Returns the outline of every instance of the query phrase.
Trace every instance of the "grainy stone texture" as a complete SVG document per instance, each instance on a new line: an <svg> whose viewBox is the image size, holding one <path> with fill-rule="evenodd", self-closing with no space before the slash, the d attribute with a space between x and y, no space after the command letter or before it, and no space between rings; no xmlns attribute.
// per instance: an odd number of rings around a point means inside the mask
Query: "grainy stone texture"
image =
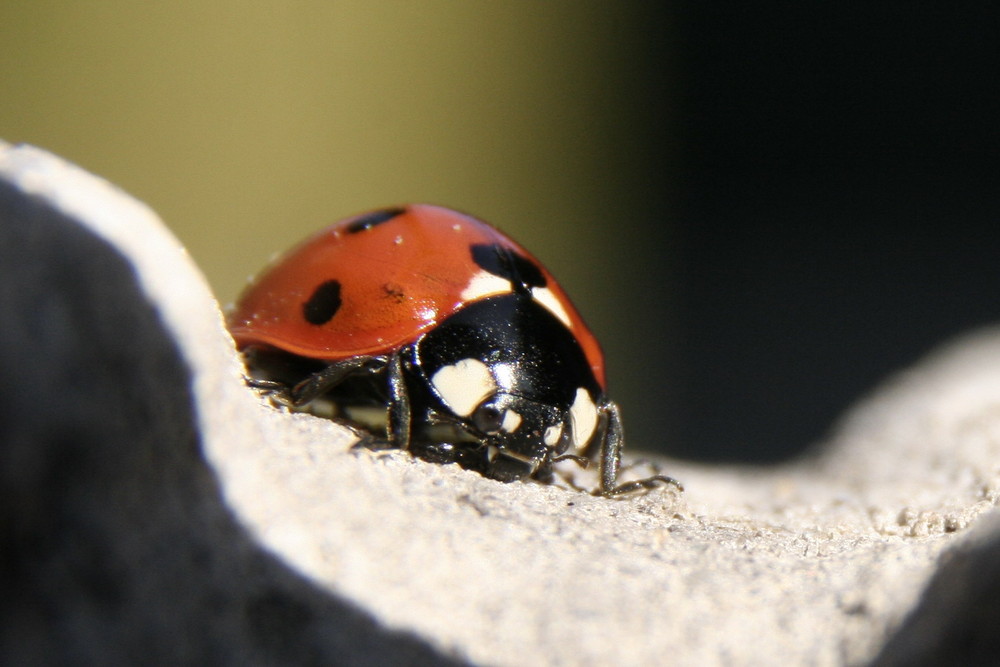
<svg viewBox="0 0 1000 667"><path fill-rule="evenodd" d="M223 377L240 386L203 281L177 245L147 210L100 182L30 148L0 150L0 499L0 665L268 664L442 663L443 654L403 632L387 629L343 596L322 589L276 557L250 535L223 500L218 477L204 458L204 421L196 416L192 386L207 392ZM161 267L158 277L138 282L136 268L114 244L122 233L150 246L145 260ZM192 371L193 363L204 363L205 349L218 355L210 372ZM190 332L176 341L166 320ZM211 437L221 437L225 425L217 424Z"/></svg>
<svg viewBox="0 0 1000 667"><path fill-rule="evenodd" d="M147 208L100 180L35 148L0 146L0 527L3 531L0 660L3 664L139 662L429 664L453 660L487 664L859 664L876 658L889 665L995 655L1000 522L994 509L1000 489L1000 331L985 331L952 344L859 403L824 446L808 459L779 468L712 468L663 462L687 487L616 502L553 486L497 483L464 471L414 460L404 453L352 451L350 435L330 422L274 410L243 385L239 363L207 284L177 242Z"/></svg>

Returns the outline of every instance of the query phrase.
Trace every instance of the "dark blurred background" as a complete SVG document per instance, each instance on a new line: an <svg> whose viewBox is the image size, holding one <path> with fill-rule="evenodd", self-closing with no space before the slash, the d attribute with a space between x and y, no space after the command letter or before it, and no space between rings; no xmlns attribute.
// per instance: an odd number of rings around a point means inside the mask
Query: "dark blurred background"
<svg viewBox="0 0 1000 667"><path fill-rule="evenodd" d="M630 3L565 0L480 3L440 0L406 4L304 0L287 3L181 0L170 5L42 0L0 7L0 137L46 147L114 181L154 207L192 253L225 304L269 257L320 226L361 210L406 201L429 201L467 210L501 226L539 255L561 279L606 347L614 396L623 406L632 447L705 460L773 461L795 454L823 437L849 404L953 335L1000 319L999 115L1000 11L989 4L872 3L847 7L816 3Z"/></svg>
<svg viewBox="0 0 1000 667"><path fill-rule="evenodd" d="M746 3L689 2L677 12L678 116L676 131L682 146L678 172L679 314L683 391L679 393L678 451L690 457L711 449L713 457L779 456L820 437L842 411L861 394L954 334L1000 319L1000 30L1000 10L990 3Z"/></svg>

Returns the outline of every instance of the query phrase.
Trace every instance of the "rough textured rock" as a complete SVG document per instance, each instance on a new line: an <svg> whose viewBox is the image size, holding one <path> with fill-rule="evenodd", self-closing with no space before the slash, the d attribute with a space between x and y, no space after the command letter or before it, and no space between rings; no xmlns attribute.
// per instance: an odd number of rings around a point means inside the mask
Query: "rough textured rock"
<svg viewBox="0 0 1000 667"><path fill-rule="evenodd" d="M875 663L881 666L950 665L986 665L1000 662L1000 548L1000 521L994 518L978 529L978 539L945 553L940 568L929 585L920 604L909 617L901 629L882 650Z"/></svg>
<svg viewBox="0 0 1000 667"><path fill-rule="evenodd" d="M157 309L138 286L134 268L120 251L45 197L33 196L3 180L0 185L0 495L2 581L0 603L0 663L10 665L47 664L315 664L375 662L421 664L443 660L440 654L407 634L386 629L352 603L309 582L253 540L224 504L217 477L204 458L193 402L190 370ZM179 247L163 259L190 273ZM54 166L44 155L27 168ZM149 224L146 218L134 215L121 223ZM157 229L140 228L134 232L164 234Z"/></svg>
<svg viewBox="0 0 1000 667"><path fill-rule="evenodd" d="M982 629L995 627L999 520L995 517L1000 475L1000 332L985 331L947 347L858 404L828 443L810 459L774 469L712 468L663 462L687 487L616 502L552 486L495 483L471 473L414 460L404 453L354 451L349 434L327 421L275 411L242 384L238 361L211 293L183 250L148 209L100 180L35 148L0 146L0 518L3 533L0 663L210 662L214 663L434 663L452 660L494 664L776 664L911 663L939 658L994 655Z"/></svg>

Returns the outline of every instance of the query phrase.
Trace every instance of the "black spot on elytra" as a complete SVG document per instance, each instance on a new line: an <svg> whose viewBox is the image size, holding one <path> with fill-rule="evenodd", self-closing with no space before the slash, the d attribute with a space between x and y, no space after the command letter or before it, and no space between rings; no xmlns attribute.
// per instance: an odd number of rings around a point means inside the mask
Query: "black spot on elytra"
<svg viewBox="0 0 1000 667"><path fill-rule="evenodd" d="M472 258L474 262L483 269L493 274L509 280L517 291L524 291L533 287L542 287L546 286L546 280L539 267L529 259L507 248L493 244L476 244L471 247Z"/></svg>
<svg viewBox="0 0 1000 667"><path fill-rule="evenodd" d="M311 296L303 305L303 315L308 322L315 325L323 325L332 319L339 309L342 303L340 294L341 288L340 282L336 280L328 280L317 287Z"/></svg>
<svg viewBox="0 0 1000 667"><path fill-rule="evenodd" d="M365 214L351 222L346 227L347 233L352 234L367 230L378 225L389 221L405 212L405 208L389 208L371 212Z"/></svg>

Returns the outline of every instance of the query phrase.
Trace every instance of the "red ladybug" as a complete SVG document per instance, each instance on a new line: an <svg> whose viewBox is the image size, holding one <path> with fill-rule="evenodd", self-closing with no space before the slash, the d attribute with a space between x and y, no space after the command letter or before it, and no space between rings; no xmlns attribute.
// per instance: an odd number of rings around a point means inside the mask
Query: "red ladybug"
<svg viewBox="0 0 1000 667"><path fill-rule="evenodd" d="M327 399L344 415L354 416L373 406L385 414L388 444L434 462L454 462L502 482L528 478L551 481L554 461L600 459L601 495L616 496L677 481L661 475L622 484L617 482L623 438L620 410L606 395L604 363L600 346L552 275L525 249L485 222L452 210L424 204L374 211L342 221L315 234L257 277L242 295L228 318L230 331L259 379L253 384L275 390L278 398L297 407Z"/></svg>

